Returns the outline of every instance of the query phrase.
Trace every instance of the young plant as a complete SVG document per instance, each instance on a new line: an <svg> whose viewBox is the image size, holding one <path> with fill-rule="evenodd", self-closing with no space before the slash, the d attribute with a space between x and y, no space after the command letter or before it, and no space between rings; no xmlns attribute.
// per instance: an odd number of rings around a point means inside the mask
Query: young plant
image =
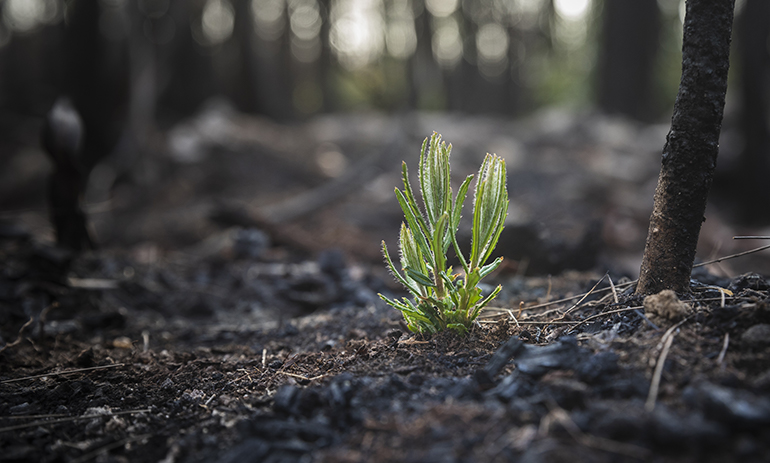
<svg viewBox="0 0 770 463"><path fill-rule="evenodd" d="M452 198L449 160L451 148L441 141L441 135L435 133L422 144L419 168L419 184L424 208L420 210L410 185L406 163L402 163L403 190L395 189L396 196L406 218L401 227L399 243L401 271L396 268L383 241L383 253L388 266L396 279L413 295L413 299L394 300L378 294L386 303L401 311L410 330L422 333L434 333L449 328L462 334L467 333L479 313L501 290L501 285L484 298L478 285L480 280L496 269L502 261L502 256L487 264L502 231L508 210L505 161L498 156L487 154L480 168L475 188L471 247L470 256L466 259L459 247L456 236L460 221L462 209L473 175L469 175L460 186L456 198ZM451 244L462 266L462 274L455 274L447 264L447 254Z"/></svg>

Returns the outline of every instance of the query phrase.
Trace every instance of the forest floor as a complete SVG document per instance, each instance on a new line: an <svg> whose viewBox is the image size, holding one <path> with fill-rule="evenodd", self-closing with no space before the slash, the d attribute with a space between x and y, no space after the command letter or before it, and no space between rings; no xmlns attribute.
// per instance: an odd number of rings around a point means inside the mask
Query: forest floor
<svg viewBox="0 0 770 463"><path fill-rule="evenodd" d="M89 212L101 248L75 257L52 246L39 197L0 224L0 461L276 462L629 461L770 461L770 286L763 276L769 261L761 252L696 268L691 294L645 301L633 295L633 274L644 238L664 128L635 126L594 116L550 114L526 123L426 116L410 121L414 134L382 117L339 117L288 127L212 110L170 132L154 157L132 161L133 182L114 182L107 201L96 195ZM379 240L396 238L400 216L393 192L402 158L415 170L420 139L435 129L454 143L453 166L458 173L471 173L486 151L496 151L509 161L510 222L499 248L507 264L489 280L505 289L465 338L449 332L427 337L406 331L399 313L380 301L376 293L400 294L379 259ZM712 207L699 251L704 260L742 250L723 238L740 232ZM44 168L29 182L44 182Z"/></svg>

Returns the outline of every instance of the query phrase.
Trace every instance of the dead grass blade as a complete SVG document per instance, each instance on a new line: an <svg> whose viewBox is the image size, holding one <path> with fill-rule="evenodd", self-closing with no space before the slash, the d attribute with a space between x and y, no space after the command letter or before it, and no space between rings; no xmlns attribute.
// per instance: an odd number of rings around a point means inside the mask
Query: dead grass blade
<svg viewBox="0 0 770 463"><path fill-rule="evenodd" d="M62 371L60 372L54 372L24 377L11 379L0 381L0 384L4 384L26 380L52 376L59 376L76 373L94 370L104 369L117 367L124 366L124 363L119 363L117 364L105 365L101 366L82 368Z"/></svg>
<svg viewBox="0 0 770 463"><path fill-rule="evenodd" d="M147 413L151 412L151 409L137 409L135 410L121 411L102 415L98 414L90 415L84 415L58 419L52 420L40 420L27 423L0 428L0 433L10 431L32 427L63 423L77 421L93 419L104 417L108 417L140 413Z"/></svg>
<svg viewBox="0 0 770 463"><path fill-rule="evenodd" d="M658 394L662 371L669 351L679 327L688 319L686 318L670 328L666 332L661 339L663 346L657 361L648 394L648 397L645 404L645 408L648 412L652 412L655 406Z"/></svg>

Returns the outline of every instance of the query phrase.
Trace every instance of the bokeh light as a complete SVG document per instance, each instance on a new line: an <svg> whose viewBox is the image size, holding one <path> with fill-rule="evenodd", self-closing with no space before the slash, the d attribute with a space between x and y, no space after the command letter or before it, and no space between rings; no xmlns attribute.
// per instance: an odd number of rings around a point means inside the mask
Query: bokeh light
<svg viewBox="0 0 770 463"><path fill-rule="evenodd" d="M224 42L231 37L233 32L235 15L233 7L229 0L207 0L203 10L201 21L203 35L208 45L218 45Z"/></svg>
<svg viewBox="0 0 770 463"><path fill-rule="evenodd" d="M438 64L443 68L450 69L457 65L462 57L463 51L463 45L458 23L452 16L435 21L435 29L432 42L434 56Z"/></svg>
<svg viewBox="0 0 770 463"><path fill-rule="evenodd" d="M498 23L488 23L479 28L476 37L476 43L478 58L478 65L481 72L488 77L494 77L500 75L506 69L508 61L509 39L506 29Z"/></svg>
<svg viewBox="0 0 770 463"><path fill-rule="evenodd" d="M3 18L6 23L12 32L27 32L33 30L42 25L52 23L56 21L60 15L62 6L58 0L6 0L3 5Z"/></svg>
<svg viewBox="0 0 770 463"><path fill-rule="evenodd" d="M441 18L447 17L454 13L457 9L458 5L458 0L425 0L425 5L428 10L434 17Z"/></svg>
<svg viewBox="0 0 770 463"><path fill-rule="evenodd" d="M394 0L388 12L388 22L386 34L386 44L388 52L392 57L399 59L406 59L412 55L416 49L417 41L411 2L408 0Z"/></svg>
<svg viewBox="0 0 770 463"><path fill-rule="evenodd" d="M575 21L583 20L586 16L588 12L590 4L590 0L554 0L554 7L558 15L566 20Z"/></svg>
<svg viewBox="0 0 770 463"><path fill-rule="evenodd" d="M257 34L264 40L276 40L281 37L284 31L285 25L284 17L286 8L285 0L251 0L250 7Z"/></svg>
<svg viewBox="0 0 770 463"><path fill-rule="evenodd" d="M330 34L330 42L332 49L343 67L350 70L360 69L378 58L384 49L384 29L382 9L383 5L380 0L336 0L332 8L332 24Z"/></svg>

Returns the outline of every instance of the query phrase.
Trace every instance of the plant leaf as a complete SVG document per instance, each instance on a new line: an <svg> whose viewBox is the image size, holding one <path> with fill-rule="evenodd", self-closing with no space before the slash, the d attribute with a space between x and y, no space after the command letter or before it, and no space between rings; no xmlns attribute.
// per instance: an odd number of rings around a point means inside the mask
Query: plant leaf
<svg viewBox="0 0 770 463"><path fill-rule="evenodd" d="M419 284L425 286L432 287L436 286L434 282L426 275L418 270L416 270L412 267L407 266L404 270L409 277Z"/></svg>
<svg viewBox="0 0 770 463"><path fill-rule="evenodd" d="M386 260L389 269L395 278L404 286L414 295L416 296L421 294L419 290L402 276L400 272L396 268L391 259L386 244L383 240L382 245L383 254Z"/></svg>

